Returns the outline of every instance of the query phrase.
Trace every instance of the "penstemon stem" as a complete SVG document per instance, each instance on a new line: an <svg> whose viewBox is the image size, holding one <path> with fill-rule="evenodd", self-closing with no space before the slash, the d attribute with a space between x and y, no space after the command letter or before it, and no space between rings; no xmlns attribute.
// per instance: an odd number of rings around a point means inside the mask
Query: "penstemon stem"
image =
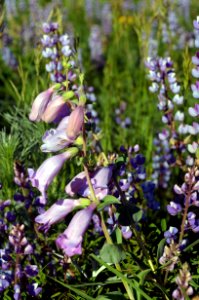
<svg viewBox="0 0 199 300"><path fill-rule="evenodd" d="M100 212L101 220L102 229L104 233L106 240L108 244L113 244L113 242L110 236L105 223L103 215L103 212ZM132 290L128 284L128 282L123 279L121 279L124 286L128 295L130 300L134 300L134 296L133 295ZM121 272L122 270L119 263L115 263L115 266L118 271Z"/></svg>
<svg viewBox="0 0 199 300"><path fill-rule="evenodd" d="M95 193L90 177L87 165L84 163L83 165L86 176L90 191L91 195L91 198L96 205L100 204L99 203L99 201L96 196ZM112 244L113 244L113 242L108 232L104 219L102 211L100 214L101 218L101 223L103 232L106 239L107 243ZM132 290L128 284L124 279L121 279L130 300L135 300L133 295ZM85 127L83 123L83 153L85 159L86 157L86 140ZM122 271L119 263L116 263L115 265L116 269L120 272Z"/></svg>

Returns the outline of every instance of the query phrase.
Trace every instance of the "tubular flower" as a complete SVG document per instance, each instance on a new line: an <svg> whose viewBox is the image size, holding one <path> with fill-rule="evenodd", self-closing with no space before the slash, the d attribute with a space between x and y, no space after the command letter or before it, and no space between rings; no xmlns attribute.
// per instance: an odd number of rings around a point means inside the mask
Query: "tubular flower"
<svg viewBox="0 0 199 300"><path fill-rule="evenodd" d="M82 246L83 236L89 225L94 211L96 207L96 205L92 204L91 205L84 209L79 211L75 214L66 230L57 238L56 243L57 247L63 250L63 251L67 256L71 257L77 254L82 254Z"/></svg>
<svg viewBox="0 0 199 300"><path fill-rule="evenodd" d="M66 147L73 143L79 134L84 121L84 110L82 106L78 106L71 114L63 119L62 120L58 126L57 129L51 129L46 132L42 139L43 140L43 144L40 149L44 152L55 152L65 148Z"/></svg>
<svg viewBox="0 0 199 300"><path fill-rule="evenodd" d="M79 200L69 199L65 199L63 200L59 200L55 203L46 211L35 218L35 222L42 224L40 227L41 230L45 230L43 231L46 232L49 230L50 226L60 221L64 218L66 217L66 215L70 213L73 209L81 204L81 201Z"/></svg>
<svg viewBox="0 0 199 300"><path fill-rule="evenodd" d="M28 169L29 177L30 180L33 186L34 187L38 188L41 193L41 195L40 202L44 204L46 203L46 191L51 183L62 167L65 161L72 157L73 156L78 152L77 148L70 148L69 150L65 152L55 156L51 157L44 161L37 171L35 171L32 169Z"/></svg>
<svg viewBox="0 0 199 300"><path fill-rule="evenodd" d="M95 191L96 197L101 200L102 199L108 194L108 185L111 179L112 175L112 171L113 167L111 166L107 166L109 167L104 167L100 169L99 169L92 174L90 175L92 184ZM75 194L79 194L84 197L88 197L90 193L90 190L87 183L86 176L84 172L82 172L78 174L78 175L74 177L70 183L66 186L65 190L68 195L72 196Z"/></svg>

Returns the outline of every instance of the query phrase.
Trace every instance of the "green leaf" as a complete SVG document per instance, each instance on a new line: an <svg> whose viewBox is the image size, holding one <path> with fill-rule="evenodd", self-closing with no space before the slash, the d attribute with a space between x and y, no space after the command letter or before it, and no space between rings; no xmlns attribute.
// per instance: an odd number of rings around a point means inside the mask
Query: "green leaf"
<svg viewBox="0 0 199 300"><path fill-rule="evenodd" d="M198 239L186 247L183 251L184 252L188 251L189 250L193 250L191 249L199 243L199 239Z"/></svg>
<svg viewBox="0 0 199 300"><path fill-rule="evenodd" d="M117 245L118 244L122 244L122 235L121 231L119 227L117 227L115 232L116 232Z"/></svg>
<svg viewBox="0 0 199 300"><path fill-rule="evenodd" d="M165 242L165 238L161 240L158 245L157 254L157 258L159 261L159 259L162 255L164 250Z"/></svg>
<svg viewBox="0 0 199 300"><path fill-rule="evenodd" d="M106 300L104 299L111 300L121 300L126 299L122 293L118 291L113 291L115 292L110 292L104 295L101 295L96 298L98 300Z"/></svg>
<svg viewBox="0 0 199 300"><path fill-rule="evenodd" d="M89 296L81 290L78 289L71 286L72 285L66 284L54 278L50 277L48 277L52 280L56 282L65 287L74 292L78 295L82 297L83 297L83 299L89 300L93 300L94 298Z"/></svg>
<svg viewBox="0 0 199 300"><path fill-rule="evenodd" d="M143 214L142 210L139 210L139 211L133 214L133 219L137 224L142 218Z"/></svg>
<svg viewBox="0 0 199 300"><path fill-rule="evenodd" d="M60 295L61 293L62 292L58 292L54 294L50 297L53 298L54 298Z"/></svg>
<svg viewBox="0 0 199 300"><path fill-rule="evenodd" d="M161 228L163 232L165 232L167 228L166 219L162 219L161 222Z"/></svg>
<svg viewBox="0 0 199 300"><path fill-rule="evenodd" d="M121 246L122 245L116 244L108 244L106 242L100 251L100 255L103 260L108 263L113 263L115 264L119 262L124 259L125 259L126 255Z"/></svg>
<svg viewBox="0 0 199 300"><path fill-rule="evenodd" d="M116 197L109 195L107 195L101 202L98 206L98 211L102 210L103 208L109 205L114 204L120 204L120 202Z"/></svg>
<svg viewBox="0 0 199 300"><path fill-rule="evenodd" d="M145 277L151 272L151 269L147 269L143 271L141 271L138 275L138 276L140 280L140 283L139 281L140 285L144 284Z"/></svg>

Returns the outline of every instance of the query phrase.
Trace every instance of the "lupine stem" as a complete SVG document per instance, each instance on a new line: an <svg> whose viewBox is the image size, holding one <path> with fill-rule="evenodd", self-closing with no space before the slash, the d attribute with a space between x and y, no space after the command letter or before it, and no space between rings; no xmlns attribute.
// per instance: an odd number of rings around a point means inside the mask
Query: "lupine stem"
<svg viewBox="0 0 199 300"><path fill-rule="evenodd" d="M179 240L179 244L181 244L182 240L183 240L185 224L186 220L189 207L190 201L192 190L192 180L194 172L194 169L192 169L190 173L189 184L189 188L186 195L185 201L185 205L182 221L181 226L181 230Z"/></svg>

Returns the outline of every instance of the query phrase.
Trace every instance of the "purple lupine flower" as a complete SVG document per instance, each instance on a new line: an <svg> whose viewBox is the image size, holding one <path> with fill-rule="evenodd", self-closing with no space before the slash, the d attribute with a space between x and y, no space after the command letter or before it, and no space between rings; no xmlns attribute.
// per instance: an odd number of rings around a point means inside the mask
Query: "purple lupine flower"
<svg viewBox="0 0 199 300"><path fill-rule="evenodd" d="M196 142L191 143L193 144L188 144L187 148L190 153L196 153L196 152L198 148L198 143Z"/></svg>
<svg viewBox="0 0 199 300"><path fill-rule="evenodd" d="M190 116L195 117L199 116L199 104L195 104L194 108L191 107L188 109L189 113Z"/></svg>
<svg viewBox="0 0 199 300"><path fill-rule="evenodd" d="M193 25L196 30L199 30L199 16L197 16L197 19L193 21Z"/></svg>
<svg viewBox="0 0 199 300"><path fill-rule="evenodd" d="M191 85L191 88L193 93L193 97L195 98L199 98L199 81L196 81L196 83Z"/></svg>
<svg viewBox="0 0 199 300"><path fill-rule="evenodd" d="M96 207L95 203L91 205L84 209L77 212L72 219L66 230L57 238L56 243L57 247L63 250L64 254L70 257L77 254L82 254L82 246L83 236L89 225L92 218L93 213Z"/></svg>
<svg viewBox="0 0 199 300"><path fill-rule="evenodd" d="M29 244L24 248L24 254L32 254L33 252L33 246Z"/></svg>
<svg viewBox="0 0 199 300"><path fill-rule="evenodd" d="M48 187L51 183L62 167L66 160L70 159L71 157L77 153L77 148L71 148L65 152L55 156L51 157L44 161L37 171L35 171L32 169L28 169L29 177L30 180L33 186L34 187L38 188L42 195L41 196L41 203L45 204L46 202L46 191Z"/></svg>
<svg viewBox="0 0 199 300"><path fill-rule="evenodd" d="M14 300L20 300L21 296L21 292L20 285L19 284L15 284L14 287Z"/></svg>
<svg viewBox="0 0 199 300"><path fill-rule="evenodd" d="M193 68L192 71L192 76L196 78L199 78L199 67L195 67L197 68Z"/></svg>
<svg viewBox="0 0 199 300"><path fill-rule="evenodd" d="M31 283L33 284L29 284L28 287L28 292L31 296L36 297L42 290L42 288L40 287L38 287L38 283Z"/></svg>
<svg viewBox="0 0 199 300"><path fill-rule="evenodd" d="M195 122L193 122L191 127L191 125L189 125L189 133L192 135L197 135L199 132L199 123Z"/></svg>
<svg viewBox="0 0 199 300"><path fill-rule="evenodd" d="M170 215L174 216L178 214L178 213L182 211L182 209L181 205L172 201L171 201L169 205L167 205L167 210Z"/></svg>
<svg viewBox="0 0 199 300"><path fill-rule="evenodd" d="M176 194L180 194L178 195L184 194L184 191L181 186L181 189L176 183L174 186L174 190Z"/></svg>
<svg viewBox="0 0 199 300"><path fill-rule="evenodd" d="M49 89L39 94L35 99L32 105L32 107L31 111L29 115L29 119L32 121L40 121L43 114L46 108L52 97L54 91L53 88L49 88Z"/></svg>
<svg viewBox="0 0 199 300"><path fill-rule="evenodd" d="M108 183L109 183L112 176L112 172L113 166L107 166L109 167L104 167L96 171L92 174L90 175L91 179L95 192L95 193L98 198L99 199L103 199L108 193ZM90 190L87 182L85 173L81 172L71 180L71 182L67 185L65 189L66 193L72 196L75 194L79 194L84 197L88 197L90 194Z"/></svg>
<svg viewBox="0 0 199 300"><path fill-rule="evenodd" d="M38 268L37 265L28 265L26 266L24 271L25 271L27 277L32 277L37 276L38 272Z"/></svg>
<svg viewBox="0 0 199 300"><path fill-rule="evenodd" d="M193 232L199 232L199 220L197 219L196 218L196 214L192 212L189 212L187 218L188 216L188 222Z"/></svg>
<svg viewBox="0 0 199 300"><path fill-rule="evenodd" d="M132 231L130 227L131 226L121 226L121 231L122 235L124 238L125 239L130 239L132 236Z"/></svg>
<svg viewBox="0 0 199 300"><path fill-rule="evenodd" d="M11 199L10 201L9 199L4 201L0 200L0 211L2 211L7 207L11 205Z"/></svg>
<svg viewBox="0 0 199 300"><path fill-rule="evenodd" d="M12 283L7 279L6 275L1 273L0 276L0 292L2 292Z"/></svg>
<svg viewBox="0 0 199 300"><path fill-rule="evenodd" d="M170 226L169 230L164 233L164 237L166 238L166 241L169 245L171 242L171 240L175 240L177 232L178 232L178 229L175 227Z"/></svg>
<svg viewBox="0 0 199 300"><path fill-rule="evenodd" d="M80 205L81 204L81 200L67 199L63 199L65 200L59 200L55 203L46 211L35 218L35 222L41 224L40 229L45 231L46 232L49 230L50 226L60 221L76 207Z"/></svg>

